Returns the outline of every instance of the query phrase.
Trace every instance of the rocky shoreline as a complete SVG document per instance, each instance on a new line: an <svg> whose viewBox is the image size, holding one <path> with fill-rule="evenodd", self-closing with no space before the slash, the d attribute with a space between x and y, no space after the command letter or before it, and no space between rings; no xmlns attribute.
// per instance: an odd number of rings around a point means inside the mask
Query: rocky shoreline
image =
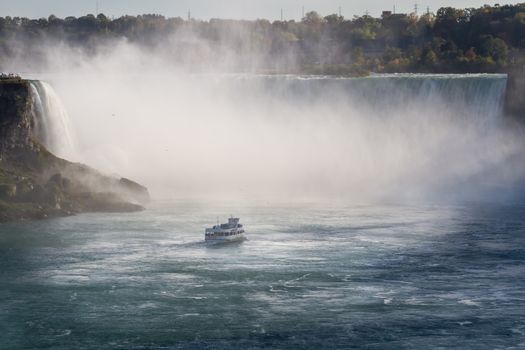
<svg viewBox="0 0 525 350"><path fill-rule="evenodd" d="M80 163L74 163L57 157L48 151L35 136L34 128L37 123L28 80L18 79L0 79L0 222L32 220L66 216L90 212L135 212L143 210L149 199L148 189L132 180L104 175L96 170Z"/></svg>

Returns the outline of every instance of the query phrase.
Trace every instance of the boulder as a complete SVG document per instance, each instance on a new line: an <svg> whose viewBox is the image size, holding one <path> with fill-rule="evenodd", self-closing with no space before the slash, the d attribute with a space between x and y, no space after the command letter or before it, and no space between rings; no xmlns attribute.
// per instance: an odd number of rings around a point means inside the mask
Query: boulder
<svg viewBox="0 0 525 350"><path fill-rule="evenodd" d="M137 202L142 203L146 203L150 201L150 196L147 188L133 181L126 178L120 178L119 185L120 191L124 197Z"/></svg>
<svg viewBox="0 0 525 350"><path fill-rule="evenodd" d="M11 200L15 198L17 194L17 186L14 184L0 184L0 199L5 200Z"/></svg>

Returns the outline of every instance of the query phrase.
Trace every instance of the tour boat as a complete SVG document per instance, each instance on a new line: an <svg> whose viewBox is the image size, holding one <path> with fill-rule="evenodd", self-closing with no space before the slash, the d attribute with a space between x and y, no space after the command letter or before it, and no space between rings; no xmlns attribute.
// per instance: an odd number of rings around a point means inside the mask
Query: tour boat
<svg viewBox="0 0 525 350"><path fill-rule="evenodd" d="M222 243L238 241L244 240L245 238L244 234L245 232L242 224L239 224L239 218L232 217L228 219L228 223L215 225L211 228L205 228L205 241L208 243Z"/></svg>

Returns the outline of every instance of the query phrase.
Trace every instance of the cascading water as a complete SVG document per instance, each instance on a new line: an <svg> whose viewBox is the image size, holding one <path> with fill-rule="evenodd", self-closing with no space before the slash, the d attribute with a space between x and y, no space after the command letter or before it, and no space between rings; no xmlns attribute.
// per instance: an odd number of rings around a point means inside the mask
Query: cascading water
<svg viewBox="0 0 525 350"><path fill-rule="evenodd" d="M60 99L52 87L48 83L41 81L35 80L30 83L33 102L34 124L34 131L35 135L38 139L49 151L58 156L69 159L75 158L76 153L75 150L72 131L68 114Z"/></svg>
<svg viewBox="0 0 525 350"><path fill-rule="evenodd" d="M504 169L506 161L518 148L503 125L502 110L506 86L506 75L483 74L469 75L440 75L400 74L352 78L282 76L238 76L234 79L218 80L217 93L224 91L225 98L233 98L241 111L228 113L241 116L235 121L240 125L253 118L262 120L258 129L243 129L238 134L251 136L244 142L259 159L266 159L266 164L260 168L261 174L268 168L270 174L276 168L291 179L284 187L288 189L296 187L323 193L371 196L434 196L447 192L458 193L462 190L471 190L482 182L485 187L499 184L499 179L492 179L486 174L495 168Z"/></svg>
<svg viewBox="0 0 525 350"><path fill-rule="evenodd" d="M447 200L450 193L460 199L503 193L502 187L515 191L514 183L522 178L522 167L514 159L522 153L523 141L517 130L509 130L506 119L501 117L506 75L387 75L352 78L284 76L169 74L158 75L148 69L138 76L103 71L104 83L95 75L68 74L67 84L56 85L75 115L82 161L108 173L125 173L148 185L155 195L192 195L287 196L298 197L339 196L361 202L413 198ZM85 105L85 95L90 95L90 105ZM517 169L509 173L505 170L514 165Z"/></svg>
<svg viewBox="0 0 525 350"><path fill-rule="evenodd" d="M262 95L268 95L275 99L285 101L290 104L296 103L303 105L326 103L345 103L350 104L353 110L360 110L367 109L371 112L378 113L388 116L400 110L405 111L415 108L421 112L429 111L437 106L457 114L463 114L472 116L472 121L484 123L498 118L501 114L507 79L506 74L468 74L464 75L436 74L393 74L354 78L312 77L278 76L260 76L256 77L240 76L236 78L242 89L249 90L258 85Z"/></svg>

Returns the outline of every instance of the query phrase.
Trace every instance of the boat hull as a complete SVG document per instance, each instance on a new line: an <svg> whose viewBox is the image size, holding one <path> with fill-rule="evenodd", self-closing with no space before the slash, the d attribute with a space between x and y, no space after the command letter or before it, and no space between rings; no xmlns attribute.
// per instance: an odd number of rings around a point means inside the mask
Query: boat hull
<svg viewBox="0 0 525 350"><path fill-rule="evenodd" d="M246 239L244 233L242 234L235 235L229 236L207 237L205 238L205 242L208 244L219 244L224 243L237 242L242 241Z"/></svg>

